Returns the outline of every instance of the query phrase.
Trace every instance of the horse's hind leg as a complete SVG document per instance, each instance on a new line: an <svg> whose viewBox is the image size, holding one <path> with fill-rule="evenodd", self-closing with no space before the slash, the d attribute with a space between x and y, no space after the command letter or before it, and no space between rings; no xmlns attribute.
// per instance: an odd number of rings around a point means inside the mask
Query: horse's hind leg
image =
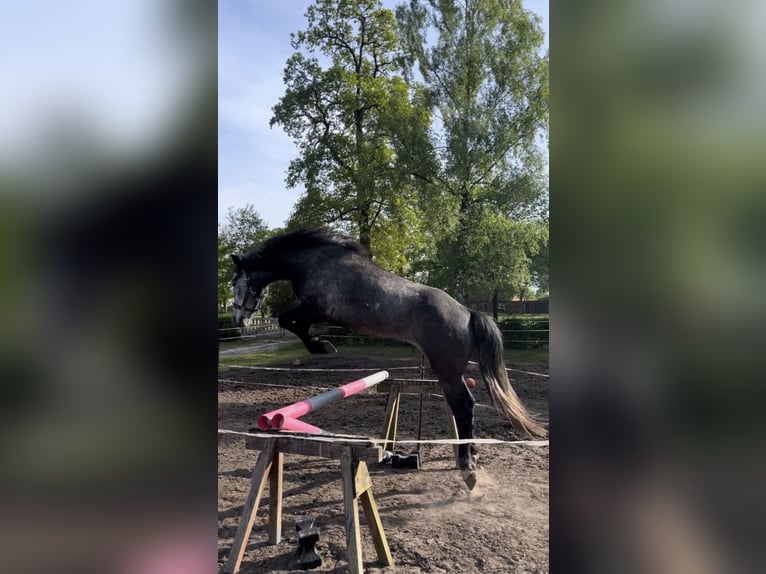
<svg viewBox="0 0 766 574"><path fill-rule="evenodd" d="M447 377L438 376L446 399L455 419L459 438L464 439L473 438L474 409L475 399L463 381L461 374L454 374ZM461 474L469 489L473 489L476 483L476 466L475 449L472 444L459 444L458 449L458 464Z"/></svg>
<svg viewBox="0 0 766 574"><path fill-rule="evenodd" d="M280 327L290 331L297 335L301 340L309 352L313 354L325 354L337 352L334 346L328 341L320 341L318 337L311 326L322 321L318 319L312 309L303 303L297 307L280 314L278 319Z"/></svg>

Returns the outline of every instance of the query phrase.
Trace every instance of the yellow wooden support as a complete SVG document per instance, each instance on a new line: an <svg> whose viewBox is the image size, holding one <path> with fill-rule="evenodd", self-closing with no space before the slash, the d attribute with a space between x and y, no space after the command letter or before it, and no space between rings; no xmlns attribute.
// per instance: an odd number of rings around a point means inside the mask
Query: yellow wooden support
<svg viewBox="0 0 766 574"><path fill-rule="evenodd" d="M372 494L372 485L367 466L364 461L354 461L350 453L343 455L341 460L342 464L344 496L344 508L349 568L350 574L363 574L360 528L358 507L360 502L368 525L379 562L387 567L393 565L393 559L387 541L378 510Z"/></svg>
<svg viewBox="0 0 766 574"><path fill-rule="evenodd" d="M399 387L395 385L390 387L386 409L385 413L383 430L380 436L386 441L383 445L383 450L393 451L395 447L395 442L397 430L400 401L400 396Z"/></svg>
<svg viewBox="0 0 766 574"><path fill-rule="evenodd" d="M344 520L349 568L349 574L364 574L362 558L360 528L358 508L358 500L355 488L355 474L354 463L350 449L342 452L341 459L343 486L344 510Z"/></svg>
<svg viewBox="0 0 766 574"><path fill-rule="evenodd" d="M366 463L360 460L357 470L357 484L367 484L366 488L360 489L357 493L369 527L379 562L385 566L389 566L393 565L393 560L378 511L373 496L370 479Z"/></svg>
<svg viewBox="0 0 766 574"><path fill-rule="evenodd" d="M270 473L269 496L269 529L268 542L271 544L278 544L281 540L282 507L283 475L283 466L284 454L281 452L276 452L274 456L274 462Z"/></svg>

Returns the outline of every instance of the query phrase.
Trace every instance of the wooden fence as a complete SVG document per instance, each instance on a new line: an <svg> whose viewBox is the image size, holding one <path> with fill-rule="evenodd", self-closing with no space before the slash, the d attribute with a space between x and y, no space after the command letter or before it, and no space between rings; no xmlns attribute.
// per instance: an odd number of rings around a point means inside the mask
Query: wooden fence
<svg viewBox="0 0 766 574"><path fill-rule="evenodd" d="M246 325L240 328L234 327L219 329L218 332L219 340L231 340L246 337L273 336L283 337L287 335L287 332L279 326L277 318L270 317L264 318L256 317L252 317L246 321Z"/></svg>

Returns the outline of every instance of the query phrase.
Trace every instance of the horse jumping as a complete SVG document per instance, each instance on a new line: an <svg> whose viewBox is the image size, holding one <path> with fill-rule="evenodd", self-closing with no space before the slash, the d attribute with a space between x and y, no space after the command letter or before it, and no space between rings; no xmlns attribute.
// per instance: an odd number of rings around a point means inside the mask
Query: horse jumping
<svg viewBox="0 0 766 574"><path fill-rule="evenodd" d="M425 354L442 388L457 425L460 439L473 439L474 398L462 377L469 360L476 359L496 410L507 417L513 426L532 436L545 436L546 430L527 411L512 388L505 369L502 336L496 324L484 314L468 309L441 290L409 281L380 268L360 244L341 234L324 229L302 229L274 236L248 255L231 255L235 266L233 323L239 327L255 311L266 294L268 285L277 280L289 280L300 304L296 307L279 315L279 326L296 334L311 353L330 353L336 350L328 341L319 340L322 324L333 323L359 333L410 342ZM476 485L476 452L473 444L460 444L458 454L460 473L470 490Z"/></svg>

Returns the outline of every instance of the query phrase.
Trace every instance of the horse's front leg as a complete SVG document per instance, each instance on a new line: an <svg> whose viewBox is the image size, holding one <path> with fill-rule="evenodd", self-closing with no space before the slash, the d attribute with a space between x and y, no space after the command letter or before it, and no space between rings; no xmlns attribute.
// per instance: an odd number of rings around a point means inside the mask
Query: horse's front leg
<svg viewBox="0 0 766 574"><path fill-rule="evenodd" d="M338 352L329 341L320 341L318 336L321 331L317 331L314 325L322 321L315 314L310 307L302 303L298 307L280 314L278 320L280 327L290 331L297 335L301 340L309 352L313 354L325 354Z"/></svg>
<svg viewBox="0 0 766 574"><path fill-rule="evenodd" d="M474 406L475 399L463 381L462 376L458 375L447 378L439 377L448 404L454 416L459 439L473 439ZM469 443L458 445L458 464L463 480L471 491L476 485L476 451L474 445Z"/></svg>

